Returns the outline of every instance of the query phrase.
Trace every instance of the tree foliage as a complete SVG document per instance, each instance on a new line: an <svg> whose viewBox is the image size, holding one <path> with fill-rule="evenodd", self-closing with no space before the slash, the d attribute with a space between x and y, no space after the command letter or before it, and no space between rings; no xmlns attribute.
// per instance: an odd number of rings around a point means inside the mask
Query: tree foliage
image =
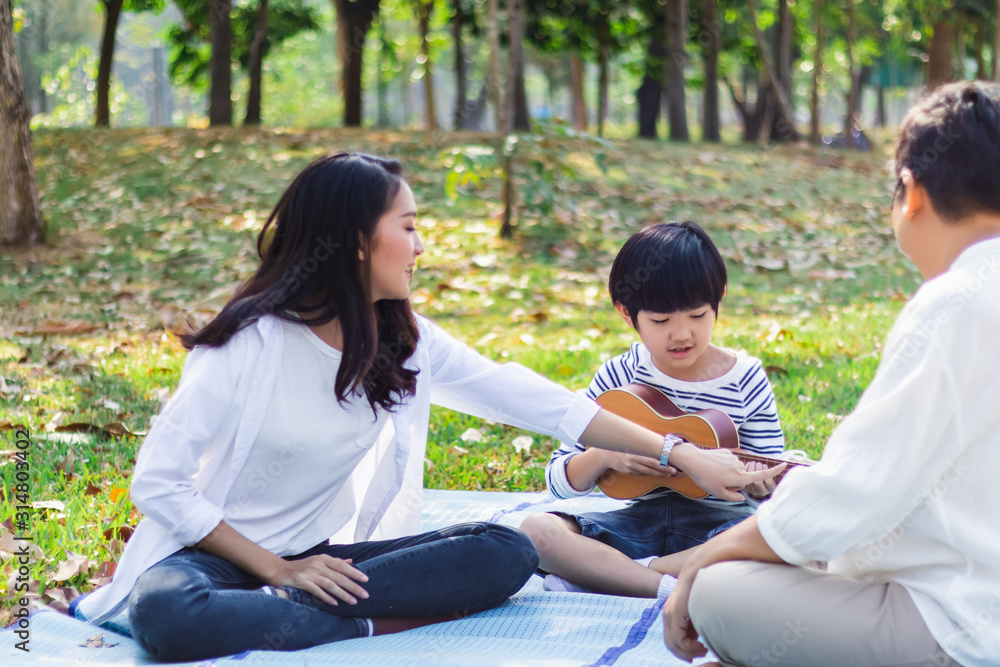
<svg viewBox="0 0 1000 667"><path fill-rule="evenodd" d="M184 23L170 27L168 34L170 47L169 62L169 74L176 84L189 86L197 90L205 90L208 83L208 74L211 57L211 28L208 3L201 0L174 0L184 17ZM265 57L269 49L300 33L320 29L316 10L304 0L272 0L269 4L269 16L267 34L263 52ZM232 14L232 29L233 33L232 58L244 71L248 68L259 2L244 5L234 6Z"/></svg>

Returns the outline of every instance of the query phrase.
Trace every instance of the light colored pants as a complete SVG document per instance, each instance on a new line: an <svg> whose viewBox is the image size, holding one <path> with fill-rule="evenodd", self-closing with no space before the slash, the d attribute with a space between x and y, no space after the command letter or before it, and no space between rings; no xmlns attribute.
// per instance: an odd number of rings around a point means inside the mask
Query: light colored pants
<svg viewBox="0 0 1000 667"><path fill-rule="evenodd" d="M859 582L818 571L789 565L742 561L715 564L699 572L692 588L689 611L694 626L723 664L756 667L779 665L810 667L951 667L959 665L947 655L933 638L906 589L898 584L876 584Z"/></svg>

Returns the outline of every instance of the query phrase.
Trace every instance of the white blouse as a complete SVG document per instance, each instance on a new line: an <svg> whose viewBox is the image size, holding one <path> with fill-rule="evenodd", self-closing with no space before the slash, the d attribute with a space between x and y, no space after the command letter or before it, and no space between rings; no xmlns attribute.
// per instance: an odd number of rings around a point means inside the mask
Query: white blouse
<svg viewBox="0 0 1000 667"><path fill-rule="evenodd" d="M226 345L218 348L199 347L189 353L178 389L156 421L138 455L131 487L131 499L145 517L128 543L111 583L86 597L76 611L97 625L113 617L124 605L139 574L184 546L195 545L225 518L226 499L245 466L260 433L281 367L284 334L277 317L265 316L238 332ZM323 523L333 541L342 543L403 536L419 531L425 449L431 403L564 440L576 441L600 408L594 403L516 364L496 364L459 343L427 319L418 316L419 343L406 365L418 371L415 394L390 414L369 452L352 472ZM299 484L292 476L280 476L273 482L276 493ZM310 532L313 524L293 527L295 531Z"/></svg>
<svg viewBox="0 0 1000 667"><path fill-rule="evenodd" d="M907 588L934 637L950 656L966 667L996 666L1000 660L1000 439L1000 238L977 243L961 254L947 272L923 284L904 309L888 337L880 367L854 412L835 430L818 465L793 470L757 514L764 540L787 562L828 561L829 572L872 582L897 582Z"/></svg>
<svg viewBox="0 0 1000 667"><path fill-rule="evenodd" d="M337 497L339 493L354 494L348 478L371 448L388 419L388 412L380 407L375 414L363 394L354 393L342 404L336 400L334 387L342 356L341 352L329 346L305 325L280 320L284 340L280 367L260 431L244 465L223 503L224 518L235 530L260 546L280 556L296 555L327 539L339 528Z"/></svg>

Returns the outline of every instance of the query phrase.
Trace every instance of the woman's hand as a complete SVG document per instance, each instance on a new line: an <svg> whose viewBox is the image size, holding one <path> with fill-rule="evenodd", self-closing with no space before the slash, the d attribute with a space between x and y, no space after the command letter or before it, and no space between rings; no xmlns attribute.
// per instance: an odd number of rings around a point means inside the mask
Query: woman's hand
<svg viewBox="0 0 1000 667"><path fill-rule="evenodd" d="M685 442L675 446L670 459L676 459L677 466L689 475L698 487L719 498L738 502L746 499L739 493L746 486L773 478L787 467L785 463L773 468L750 472L744 468L744 464L731 452L727 448L702 449Z"/></svg>
<svg viewBox="0 0 1000 667"><path fill-rule="evenodd" d="M664 641L668 649L677 657L688 662L703 656L707 653L706 647L698 641L698 633L692 624L688 615L688 604L690 593L690 583L693 576L684 579L680 579L668 598L663 608Z"/></svg>
<svg viewBox="0 0 1000 667"><path fill-rule="evenodd" d="M744 487L743 491L753 498L759 500L766 498L773 492L777 485L777 481L776 477L771 477L762 481L751 483ZM746 472L757 472L770 469L767 465L761 462L753 461L748 461L745 466Z"/></svg>
<svg viewBox="0 0 1000 667"><path fill-rule="evenodd" d="M268 580L269 585L297 588L308 592L329 605L338 606L337 598L352 605L357 604L357 598L368 599L368 594L357 582L367 582L369 577L351 565L352 559L342 560L323 554L297 560L285 561Z"/></svg>

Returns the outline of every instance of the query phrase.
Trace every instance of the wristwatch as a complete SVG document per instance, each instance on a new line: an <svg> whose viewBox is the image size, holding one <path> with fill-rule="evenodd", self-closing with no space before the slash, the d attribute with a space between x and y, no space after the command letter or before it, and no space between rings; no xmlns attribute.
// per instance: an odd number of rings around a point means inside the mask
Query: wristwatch
<svg viewBox="0 0 1000 667"><path fill-rule="evenodd" d="M669 466L669 456L674 446L684 441L683 437L673 434L666 434L664 437L664 442L659 461L660 465L665 466Z"/></svg>

